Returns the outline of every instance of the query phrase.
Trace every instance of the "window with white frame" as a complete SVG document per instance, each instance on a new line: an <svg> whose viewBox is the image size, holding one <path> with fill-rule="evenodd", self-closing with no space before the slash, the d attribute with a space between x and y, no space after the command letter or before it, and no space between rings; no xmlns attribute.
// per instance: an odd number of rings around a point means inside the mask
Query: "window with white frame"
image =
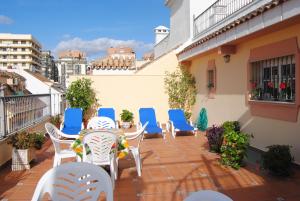
<svg viewBox="0 0 300 201"><path fill-rule="evenodd" d="M254 100L275 101L286 102L295 102L295 69L295 55L290 55L276 58L269 59L253 62L251 64L251 78L250 82L251 88L251 99Z"/></svg>

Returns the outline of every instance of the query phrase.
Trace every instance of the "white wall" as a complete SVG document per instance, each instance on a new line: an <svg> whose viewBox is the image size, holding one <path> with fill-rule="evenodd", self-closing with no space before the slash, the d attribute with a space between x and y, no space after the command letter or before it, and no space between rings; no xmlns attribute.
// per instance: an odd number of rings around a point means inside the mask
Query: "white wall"
<svg viewBox="0 0 300 201"><path fill-rule="evenodd" d="M61 96L62 95L61 93L45 83L35 77L29 73L20 68L18 69L8 69L7 71L16 73L20 75L26 79L26 88L30 93L35 94L47 94L51 93L51 115L53 115L60 114L61 108L60 110ZM43 101L43 99L40 100Z"/></svg>

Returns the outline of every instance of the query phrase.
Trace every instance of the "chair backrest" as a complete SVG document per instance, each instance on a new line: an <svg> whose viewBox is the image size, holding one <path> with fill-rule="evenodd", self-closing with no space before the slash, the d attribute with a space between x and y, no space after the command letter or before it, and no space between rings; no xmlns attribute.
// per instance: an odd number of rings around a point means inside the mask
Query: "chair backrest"
<svg viewBox="0 0 300 201"><path fill-rule="evenodd" d="M112 133L108 131L94 131L87 134L83 137L83 161L87 160L86 156L87 152L86 149L86 145L88 146L91 151L92 159L92 163L98 164L97 163L109 162L110 160L110 155L112 147L116 142L116 134Z"/></svg>
<svg viewBox="0 0 300 201"><path fill-rule="evenodd" d="M73 128L81 127L82 123L83 116L83 112L81 108L68 108L65 110L64 117L64 127Z"/></svg>
<svg viewBox="0 0 300 201"><path fill-rule="evenodd" d="M195 192L188 196L184 201L198 201L202 200L217 201L233 201L232 199L225 195L221 193L215 191L209 190L200 190L202 191Z"/></svg>
<svg viewBox="0 0 300 201"><path fill-rule="evenodd" d="M115 123L111 118L105 117L94 117L90 119L87 126L87 129L111 129L116 127L115 124Z"/></svg>
<svg viewBox="0 0 300 201"><path fill-rule="evenodd" d="M55 151L56 153L60 152L60 145L59 141L61 137L60 133L62 132L58 130L54 125L50 123L46 123L45 126L45 128L50 137L52 142L54 146Z"/></svg>
<svg viewBox="0 0 300 201"><path fill-rule="evenodd" d="M171 109L168 111L169 119L170 120L174 122L187 122L183 111L182 109Z"/></svg>
<svg viewBox="0 0 300 201"><path fill-rule="evenodd" d="M106 201L113 201L113 190L112 183L111 179L109 175L105 170L98 166L92 164L86 163L78 163L72 162L70 163L65 163L59 166L53 168L47 171L42 177L39 181L37 185L33 196L32 201L36 201L43 200L43 196L47 193L49 194L52 200L71 200L75 201L86 200L98 200L102 191L106 194Z"/></svg>
<svg viewBox="0 0 300 201"><path fill-rule="evenodd" d="M140 121L142 124L143 126L147 121L148 123L148 125L155 125L157 124L155 112L154 108L140 108L139 111L139 115Z"/></svg>
<svg viewBox="0 0 300 201"><path fill-rule="evenodd" d="M115 110L112 108L99 108L98 111L98 116L101 117L107 117L113 120L113 121L117 120L115 118Z"/></svg>
<svg viewBox="0 0 300 201"><path fill-rule="evenodd" d="M126 139L129 140L137 139L138 137L138 147L137 145L138 149L143 138L145 130L148 124L148 122L146 122L141 129L137 130L136 132L130 133L125 133Z"/></svg>

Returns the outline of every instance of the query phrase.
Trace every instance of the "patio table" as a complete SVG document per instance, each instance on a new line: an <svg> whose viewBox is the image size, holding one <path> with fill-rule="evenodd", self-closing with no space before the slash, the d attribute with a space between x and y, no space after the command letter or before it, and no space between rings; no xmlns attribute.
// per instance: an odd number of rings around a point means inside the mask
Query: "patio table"
<svg viewBox="0 0 300 201"><path fill-rule="evenodd" d="M78 136L78 138L71 144L71 148L80 158L82 161L83 153L83 144L82 142L83 136L89 133L96 131L108 131L117 135L117 141L112 147L112 152L117 151L117 157L120 159L125 157L129 152L129 146L126 138L124 134L123 130L119 129L108 129L110 130L104 129L98 129L94 130L90 129L84 129L86 130L82 130ZM89 154L91 153L88 147L87 148L87 154Z"/></svg>

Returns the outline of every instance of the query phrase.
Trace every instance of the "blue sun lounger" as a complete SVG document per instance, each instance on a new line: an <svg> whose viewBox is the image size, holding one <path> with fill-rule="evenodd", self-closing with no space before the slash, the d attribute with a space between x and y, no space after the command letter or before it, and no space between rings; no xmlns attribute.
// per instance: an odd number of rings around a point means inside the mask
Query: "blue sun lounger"
<svg viewBox="0 0 300 201"><path fill-rule="evenodd" d="M161 134L165 140L165 136L161 125L159 122L157 122L154 108L140 108L139 111L139 115L140 123L139 121L140 127L141 127L146 124L147 121L148 123L147 127L146 125L145 133L148 134Z"/></svg>

